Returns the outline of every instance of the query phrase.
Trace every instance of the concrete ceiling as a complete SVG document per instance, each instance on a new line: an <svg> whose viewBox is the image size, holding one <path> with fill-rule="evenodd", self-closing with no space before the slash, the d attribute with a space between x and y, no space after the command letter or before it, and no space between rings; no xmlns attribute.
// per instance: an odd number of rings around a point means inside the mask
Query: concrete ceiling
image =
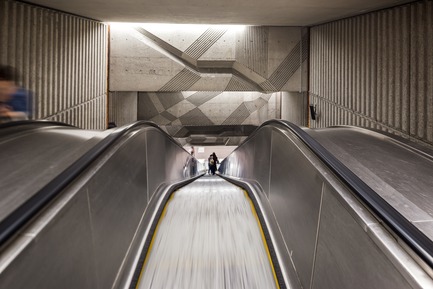
<svg viewBox="0 0 433 289"><path fill-rule="evenodd" d="M267 26L309 26L385 8L391 7L413 1L391 0L256 0L218 0L214 1L204 0L31 0L25 2L39 5L105 22L165 23L184 24L237 24Z"/></svg>

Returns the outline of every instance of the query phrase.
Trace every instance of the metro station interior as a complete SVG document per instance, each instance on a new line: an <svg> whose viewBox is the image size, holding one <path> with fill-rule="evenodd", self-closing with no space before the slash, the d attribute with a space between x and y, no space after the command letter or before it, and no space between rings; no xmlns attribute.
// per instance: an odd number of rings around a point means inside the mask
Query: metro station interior
<svg viewBox="0 0 433 289"><path fill-rule="evenodd" d="M336 1L249 0L229 1L76 0L72 1L36 0L24 1L0 0L0 288L116 288L213 288L288 288L292 289L394 288L433 288L433 1L366 0Z"/></svg>

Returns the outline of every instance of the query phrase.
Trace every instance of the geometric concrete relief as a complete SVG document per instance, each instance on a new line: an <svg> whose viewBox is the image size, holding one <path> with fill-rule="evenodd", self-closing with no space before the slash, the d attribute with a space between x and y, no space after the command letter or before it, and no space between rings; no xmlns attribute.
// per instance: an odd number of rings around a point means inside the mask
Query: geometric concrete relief
<svg viewBox="0 0 433 289"><path fill-rule="evenodd" d="M173 136L180 138L193 132L195 141L201 134L209 134L206 128L212 128L239 136L241 131L247 132L249 128L257 126L267 120L281 117L280 91L290 91L299 92L307 90L308 76L308 30L297 27L264 27L252 26L248 27L214 26L187 26L177 25L164 27L134 24L128 26L111 24L110 29L110 92L120 91L137 92L137 120L152 120ZM228 139L219 136L224 144Z"/></svg>
<svg viewBox="0 0 433 289"><path fill-rule="evenodd" d="M148 27L141 25L120 28L113 24L111 28L110 85L110 91L151 91L169 92L192 91L258 91L266 93L282 91L305 91L307 81L308 35L302 28L294 27L245 27L240 30L234 28L222 26L206 26L199 29L183 29L179 28L161 31L154 27Z"/></svg>
<svg viewBox="0 0 433 289"><path fill-rule="evenodd" d="M280 118L280 99L279 94L275 93L271 94L265 94L258 92L166 92L159 92L155 93L149 92L141 92L138 96L138 120L150 120L161 126L172 126L176 127L189 126L237 125L259 125L263 122L270 119Z"/></svg>

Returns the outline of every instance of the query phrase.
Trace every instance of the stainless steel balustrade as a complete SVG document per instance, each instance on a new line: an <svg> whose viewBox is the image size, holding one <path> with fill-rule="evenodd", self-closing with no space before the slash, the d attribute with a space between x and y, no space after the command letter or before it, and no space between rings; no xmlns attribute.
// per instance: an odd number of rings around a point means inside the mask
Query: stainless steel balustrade
<svg viewBox="0 0 433 289"><path fill-rule="evenodd" d="M190 155L159 129L145 124L138 124L116 141L66 188L47 206L1 248L0 259L0 288L111 288L121 283L137 252L131 252L140 245L142 232L145 228L142 222L143 216L154 193L162 190L167 185L190 178L189 171L184 167ZM30 130L33 139L43 138L45 143L55 143L59 135L54 131L61 130L57 127L40 130ZM43 161L32 163L32 158L25 158L32 172L43 175L45 169ZM14 172L20 176L23 183L27 181L25 168L16 167ZM25 142L20 144L30 152L34 150L38 151L38 147ZM61 154L60 146L57 151L46 152L53 154L52 161ZM75 129L77 137L86 135L86 131ZM68 129L68 135L74 134L74 129ZM46 184L50 180L43 179L41 185ZM66 136L61 144L65 145L68 140ZM21 190L10 192L19 195Z"/></svg>
<svg viewBox="0 0 433 289"><path fill-rule="evenodd" d="M387 228L349 189L296 134L280 122L271 122L260 128L236 150L224 160L220 168L223 175L231 178L235 181L243 181L254 184L262 189L259 197L268 209L266 213L269 218L276 218L269 226L275 240L282 239L284 244L279 244L278 249L285 251L277 254L282 271L295 271L303 288L433 288L433 282L422 263L414 256L412 251Z"/></svg>
<svg viewBox="0 0 433 289"><path fill-rule="evenodd" d="M156 127L137 123L95 160L46 207L0 249L0 288L130 288L131 281L137 281L134 269L142 262L162 209L173 188L182 186L184 181L192 180L187 166L190 155ZM289 288L433 288L433 281L407 248L349 189L297 136L283 125L271 123L262 127L221 164L222 172L249 190L261 219L273 246L272 253L278 263L278 274ZM75 143L80 147L89 148L104 137L89 137ZM54 150L51 163L55 163L56 155L61 157L61 150ZM29 130L29 134L51 135ZM72 159L61 165L66 168ZM50 180L45 179L38 187ZM30 168L38 167L35 162Z"/></svg>
<svg viewBox="0 0 433 289"><path fill-rule="evenodd" d="M39 190L53 179L107 135L107 132L77 130L77 129L60 123L42 122L25 122L20 125L9 124L0 130L0 157L1 161L0 170L1 185L0 196L0 221L3 221L7 216L35 194Z"/></svg>

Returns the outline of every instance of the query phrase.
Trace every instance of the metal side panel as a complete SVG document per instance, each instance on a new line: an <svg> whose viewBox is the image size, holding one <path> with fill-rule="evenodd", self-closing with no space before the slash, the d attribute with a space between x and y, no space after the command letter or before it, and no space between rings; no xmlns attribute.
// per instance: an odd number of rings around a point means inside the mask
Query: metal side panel
<svg viewBox="0 0 433 289"><path fill-rule="evenodd" d="M0 288L16 289L31 288L55 289L62 288L98 288L96 273L96 265L93 260L94 255L87 194L80 194L72 197L54 220L49 215L43 214L44 220L30 227L30 231L23 236L32 240L23 247L19 246L18 254L0 274ZM6 265L4 257L7 252L3 252L0 258L2 267Z"/></svg>
<svg viewBox="0 0 433 289"><path fill-rule="evenodd" d="M299 149L294 143L285 141L287 135L275 130L272 134L272 161L269 199L280 227L290 253L299 275L299 277L304 288L310 288L310 284L313 265L321 199L322 185L323 181L318 173L312 164L308 162L303 154L299 153Z"/></svg>
<svg viewBox="0 0 433 289"><path fill-rule="evenodd" d="M391 288L402 289L413 288L397 270L386 255L373 241L370 237L335 197L336 192L327 185L324 190L323 204L321 209L320 224L317 249L312 288L314 289L329 288L337 289L354 288L369 288L374 289Z"/></svg>
<svg viewBox="0 0 433 289"><path fill-rule="evenodd" d="M0 191L0 221L6 217L14 210L30 198L40 189L100 141L101 133L80 130L68 127L37 127L31 130L27 129L22 133L16 133L0 139L0 154L1 164L0 169L1 183L2 187Z"/></svg>
<svg viewBox="0 0 433 289"><path fill-rule="evenodd" d="M262 129L272 128L271 149L271 168L255 166L257 170L248 178L253 178L259 168L264 170L258 174L262 177L266 171L270 172L269 202L285 244L303 288L433 288L433 281L429 265L406 244L379 216L383 217L360 200L360 194L355 194L355 190L365 190L366 186L356 187L348 178L358 179L348 170L340 170L335 159L315 142L304 135L302 129L276 121L265 124L248 139L246 143L258 141ZM256 163L248 162L247 168L241 160L245 155L249 155L249 145L244 153L242 144L223 163L223 174L242 178ZM350 157L345 151L359 151L364 157L360 162L364 162L370 157L368 147L361 148L356 139L344 138L347 143L357 142L353 147L350 145L341 151L339 145L333 148L334 152ZM389 153L387 149L373 155L381 169L387 166ZM400 164L378 174L391 175L405 165ZM416 224L424 230L431 230L428 221ZM327 141L332 144L332 138L322 133L321 142ZM390 186L378 186L379 193L383 194ZM258 142L256 144L256 154L260 151ZM419 185L415 180L408 183ZM424 156L429 163L431 158ZM264 150L269 149L266 143ZM267 180L260 178L261 183ZM310 136L315 134L309 130ZM357 166L355 170L364 167ZM426 183L424 178L420 183ZM403 207L405 202L399 202ZM413 159L418 162L418 158Z"/></svg>
<svg viewBox="0 0 433 289"><path fill-rule="evenodd" d="M149 139L148 132L158 129L144 125L129 131L114 143L76 178L70 185L21 231L22 235L10 240L5 246L0 256L0 288L84 288L101 289L112 288L118 281L119 274L124 270L126 260L132 254L131 250L148 204L147 195L153 195L148 190L146 174L150 171L156 176L162 176L161 184L174 182L166 176L165 162L155 158L155 163L146 162L146 143L164 143L168 136L160 133L152 134L153 138ZM176 159L185 159L189 154L176 143L169 144L147 155L164 156L165 151L174 150ZM178 172L176 176L182 175L183 165L176 161L170 170Z"/></svg>
<svg viewBox="0 0 433 289"><path fill-rule="evenodd" d="M271 163L271 148L272 144L269 140L271 139L272 135L272 129L266 128L261 131L260 134L255 137L254 146L254 154L249 161L249 165L253 168L254 173L248 178L254 179L260 183L264 191L267 195L269 197L270 188L269 179Z"/></svg>
<svg viewBox="0 0 433 289"><path fill-rule="evenodd" d="M305 130L313 136L342 162L406 218L412 222L425 234L433 240L433 197L431 193L433 186L433 161L432 150L424 152L383 134L365 129L350 127L339 127L331 129Z"/></svg>
<svg viewBox="0 0 433 289"><path fill-rule="evenodd" d="M165 169L166 161L166 141L161 136L161 132L154 130L149 130L147 133L148 142L146 142L146 155L147 165L153 169L147 171L147 181L148 202L151 198L153 193L159 186L163 184L166 178L166 167Z"/></svg>
<svg viewBox="0 0 433 289"><path fill-rule="evenodd" d="M91 216L93 239L93 247L95 252L99 283L100 288L111 288L120 266L130 244L147 204L146 183L147 183L146 174L147 170L146 165L145 145L147 138L146 130L141 130L125 138L113 154L107 154L102 167L98 168L92 177L81 190L89 194L89 207Z"/></svg>
<svg viewBox="0 0 433 289"><path fill-rule="evenodd" d="M184 150L182 147L173 146L173 141L168 138L164 138L165 142L165 146L171 150L163 151L159 148L155 151L151 151L148 153L155 154L160 157L160 161L164 163L166 174L164 178L177 181L189 176L192 172L191 171L190 163L191 156L183 154ZM178 168L185 168L182 170Z"/></svg>

